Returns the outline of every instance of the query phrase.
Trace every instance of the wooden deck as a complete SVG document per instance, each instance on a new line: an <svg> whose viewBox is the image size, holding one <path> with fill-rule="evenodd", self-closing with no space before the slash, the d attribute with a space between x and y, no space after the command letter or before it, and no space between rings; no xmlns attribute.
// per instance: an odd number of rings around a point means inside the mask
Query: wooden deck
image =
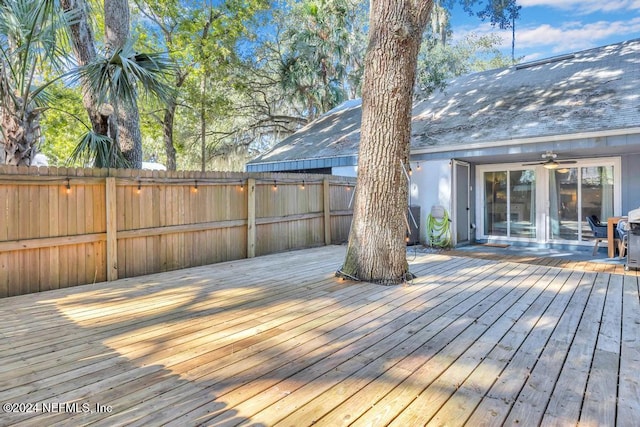
<svg viewBox="0 0 640 427"><path fill-rule="evenodd" d="M640 417L640 308L638 276L441 254L420 254L410 258L412 271L420 276L408 285L392 287L341 281L332 276L344 256L344 247L331 246L124 280L0 300L0 403L10 405L0 412L0 425L228 425L353 425L360 426L471 425L541 425L636 426Z"/></svg>

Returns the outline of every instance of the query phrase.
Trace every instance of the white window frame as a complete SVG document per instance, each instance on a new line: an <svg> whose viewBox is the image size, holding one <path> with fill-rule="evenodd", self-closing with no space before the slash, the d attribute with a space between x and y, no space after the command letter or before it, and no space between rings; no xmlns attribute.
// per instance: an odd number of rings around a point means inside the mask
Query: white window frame
<svg viewBox="0 0 640 427"><path fill-rule="evenodd" d="M549 239L550 231L549 206L549 171L540 165L524 166L520 163L508 163L477 165L475 177L476 193L476 212L477 238L482 240L495 241L505 240L531 242L535 239L520 237L514 237L487 235L484 229L484 212L485 200L483 176L485 172L507 172L531 169L535 170L536 176L536 241L542 243L563 243L587 245L592 245L592 243L583 241L579 230L579 240L569 240ZM614 170L614 215L620 215L622 208L621 157L606 157L602 158L574 159L578 163L568 165L568 167L613 166ZM578 191L578 209L582 209L582 192Z"/></svg>

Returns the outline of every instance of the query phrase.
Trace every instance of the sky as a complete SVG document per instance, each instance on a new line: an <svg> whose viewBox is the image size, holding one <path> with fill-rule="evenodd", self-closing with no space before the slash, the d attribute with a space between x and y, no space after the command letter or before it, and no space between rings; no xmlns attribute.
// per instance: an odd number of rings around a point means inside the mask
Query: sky
<svg viewBox="0 0 640 427"><path fill-rule="evenodd" d="M523 57L525 62L606 45L640 37L640 0L520 0L516 3L522 6L520 13L520 19L516 21L516 35L515 54L516 58ZM505 55L511 56L511 30L501 30L492 28L490 24L482 23L479 18L470 16L458 7L452 13L452 29L456 38L471 32L481 34L496 32L504 36L501 48Z"/></svg>

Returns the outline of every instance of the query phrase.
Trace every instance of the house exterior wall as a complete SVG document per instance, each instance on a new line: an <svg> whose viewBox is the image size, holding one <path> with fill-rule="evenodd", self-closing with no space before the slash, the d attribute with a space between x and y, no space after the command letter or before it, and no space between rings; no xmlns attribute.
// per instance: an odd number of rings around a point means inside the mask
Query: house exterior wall
<svg viewBox="0 0 640 427"><path fill-rule="evenodd" d="M433 205L443 205L451 217L452 204L451 200L452 186L452 173L451 162L448 160L442 160L411 162L412 173L410 187L410 205L416 205L420 206L420 243L426 243L427 239L427 219Z"/></svg>
<svg viewBox="0 0 640 427"><path fill-rule="evenodd" d="M629 211L640 207L640 154L630 154L621 157L622 181L622 194L621 198L622 206L622 215L626 215Z"/></svg>

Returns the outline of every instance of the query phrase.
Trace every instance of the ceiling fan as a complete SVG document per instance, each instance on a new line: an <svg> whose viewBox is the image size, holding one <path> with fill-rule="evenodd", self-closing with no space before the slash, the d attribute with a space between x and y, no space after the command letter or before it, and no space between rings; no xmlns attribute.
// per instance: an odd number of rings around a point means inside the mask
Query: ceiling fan
<svg viewBox="0 0 640 427"><path fill-rule="evenodd" d="M528 163L524 163L523 166L534 165L542 165L544 168L553 170L559 168L560 165L569 164L574 164L578 162L573 160L556 161L557 155L551 151L547 151L541 155L542 159L546 159L546 160L539 162Z"/></svg>

